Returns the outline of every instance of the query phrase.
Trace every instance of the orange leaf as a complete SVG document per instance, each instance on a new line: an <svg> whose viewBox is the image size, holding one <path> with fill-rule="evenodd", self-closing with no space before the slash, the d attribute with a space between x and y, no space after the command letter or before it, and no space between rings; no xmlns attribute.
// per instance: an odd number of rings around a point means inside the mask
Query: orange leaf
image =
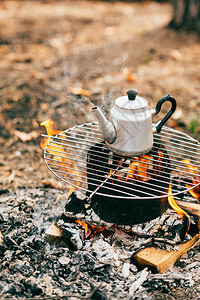
<svg viewBox="0 0 200 300"><path fill-rule="evenodd" d="M84 89L77 87L69 87L68 90L69 92L75 95L91 96L92 95L92 91Z"/></svg>
<svg viewBox="0 0 200 300"><path fill-rule="evenodd" d="M131 73L127 73L129 74L126 74L126 79L131 82L135 82L136 80L132 74Z"/></svg>

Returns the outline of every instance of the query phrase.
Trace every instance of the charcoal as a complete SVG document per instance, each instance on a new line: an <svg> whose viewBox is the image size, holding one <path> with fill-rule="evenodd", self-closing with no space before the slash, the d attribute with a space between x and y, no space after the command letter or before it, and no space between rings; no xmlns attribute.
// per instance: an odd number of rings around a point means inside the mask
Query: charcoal
<svg viewBox="0 0 200 300"><path fill-rule="evenodd" d="M31 296L35 297L33 296L37 296L39 295L43 292L41 287L38 286L36 282L37 282L33 276L31 276L28 280L22 281L25 289L29 291L30 291L31 295Z"/></svg>
<svg viewBox="0 0 200 300"><path fill-rule="evenodd" d="M108 299L104 293L98 289L95 289L92 293L90 297L91 300L107 300Z"/></svg>
<svg viewBox="0 0 200 300"><path fill-rule="evenodd" d="M17 271L21 273L24 277L28 277L32 274L33 270L33 268L28 264L24 264L24 261L16 261L13 268L13 271L17 272Z"/></svg>
<svg viewBox="0 0 200 300"><path fill-rule="evenodd" d="M0 214L0 224L3 224L5 221L2 214Z"/></svg>
<svg viewBox="0 0 200 300"><path fill-rule="evenodd" d="M13 295L18 295L19 297L23 297L24 295L24 288L22 284L15 284L11 285L11 286L8 292L9 292L10 295L15 296Z"/></svg>
<svg viewBox="0 0 200 300"><path fill-rule="evenodd" d="M82 193L78 191L74 191L69 197L68 199L68 203L66 204L65 209L68 212L73 212L73 214L75 214L79 213L83 211L85 211L85 204L87 203L86 198Z"/></svg>
<svg viewBox="0 0 200 300"><path fill-rule="evenodd" d="M17 244L11 237L7 236L5 238L4 236L4 241L6 245L10 248L18 248L18 245Z"/></svg>

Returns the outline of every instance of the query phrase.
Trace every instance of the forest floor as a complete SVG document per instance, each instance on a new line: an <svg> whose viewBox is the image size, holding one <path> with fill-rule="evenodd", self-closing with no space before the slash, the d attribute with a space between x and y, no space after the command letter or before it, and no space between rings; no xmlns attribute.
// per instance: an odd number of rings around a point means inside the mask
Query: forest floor
<svg viewBox="0 0 200 300"><path fill-rule="evenodd" d="M200 42L198 34L171 30L167 26L172 17L172 7L169 3L145 2L125 3L121 2L85 1L4 1L0 3L0 142L1 146L0 159L0 195L23 187L26 189L43 187L48 185L54 188L67 190L67 186L55 179L46 166L43 157L43 151L40 147L41 135L46 130L39 125L43 120L51 119L55 121L55 128L62 131L75 125L96 120L90 111L92 104L100 106L107 115L116 98L125 94L129 88L136 88L140 95L148 99L150 108L154 108L158 100L163 96L170 93L177 101L178 107L172 118L168 121L167 125L178 130L183 131L200 141L200 74L199 70L200 60ZM173 299L181 299L185 298L196 299L198 292L187 288L172 291ZM157 121L162 118L169 108L166 104L158 117L153 120Z"/></svg>
<svg viewBox="0 0 200 300"><path fill-rule="evenodd" d="M199 119L200 109L200 74L199 70L200 58L200 50L199 37L193 33L171 31L167 26L172 16L172 8L170 4L161 4L154 2L138 2L134 3L90 1L5 1L0 3L0 102L0 137L1 149L0 158L1 176L2 189L12 189L20 186L33 187L40 185L43 180L48 180L51 176L43 160L43 152L40 148L41 133L45 133L45 129L39 125L43 121L50 118L55 121L59 130L64 130L75 125L94 120L93 116L90 111L91 103L99 105L107 114L116 97L125 94L127 89L134 87L140 94L149 100L152 109L161 97L169 93L176 98L178 105L177 111L169 121L168 126L183 130L195 137L200 139L200 123ZM164 109L165 113L168 109L166 103ZM164 115L160 114L159 119Z"/></svg>

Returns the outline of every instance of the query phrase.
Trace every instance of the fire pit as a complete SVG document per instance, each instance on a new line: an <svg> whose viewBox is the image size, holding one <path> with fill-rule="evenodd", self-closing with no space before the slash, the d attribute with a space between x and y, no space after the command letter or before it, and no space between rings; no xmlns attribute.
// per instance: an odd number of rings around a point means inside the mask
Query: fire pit
<svg viewBox="0 0 200 300"><path fill-rule="evenodd" d="M158 133L154 134L154 145L151 151L143 156L127 158L114 154L107 148L102 139L97 122L94 122L73 127L54 136L43 135L51 139L44 150L44 158L49 169L59 178L71 186L70 191L78 189L85 193L87 197L91 200L91 205L96 213L104 220L108 222L113 222L117 224L134 224L144 222L155 218L160 215L167 209L169 200L179 196L189 191L194 197L198 198L198 194L200 182L199 165L199 156L200 146L199 142L184 133L171 129L167 127L163 127L162 134Z"/></svg>

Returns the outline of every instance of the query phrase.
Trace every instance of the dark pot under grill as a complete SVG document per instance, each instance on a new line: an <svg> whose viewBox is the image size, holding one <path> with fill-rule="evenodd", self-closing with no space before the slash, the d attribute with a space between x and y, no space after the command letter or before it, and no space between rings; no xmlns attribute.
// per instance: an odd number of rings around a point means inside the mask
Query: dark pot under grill
<svg viewBox="0 0 200 300"><path fill-rule="evenodd" d="M142 182L141 178L129 181L119 180L115 178L116 176L114 173L105 181L106 176L108 175L113 166L120 165L121 157L110 153L104 143L97 143L88 151L87 160L87 168L88 190L95 191L96 187L103 184L91 198L91 205L100 218L106 221L120 225L128 225L140 223L153 219L161 215L168 207L168 196L167 194L169 186L168 182L170 175L170 164L168 155L163 145L154 144L153 149L147 154L153 158L153 167L150 171L150 179ZM159 181L160 176L164 173L165 174L166 182ZM131 191L132 197L124 197L125 191ZM158 152L162 154L162 159L158 162ZM151 189L151 197L147 197L148 189ZM117 182L117 188L112 184ZM124 169L123 162L120 167ZM94 175L91 176L91 170ZM89 197L91 193L87 192ZM98 156L95 155L98 151ZM162 192L160 191L162 185Z"/></svg>

